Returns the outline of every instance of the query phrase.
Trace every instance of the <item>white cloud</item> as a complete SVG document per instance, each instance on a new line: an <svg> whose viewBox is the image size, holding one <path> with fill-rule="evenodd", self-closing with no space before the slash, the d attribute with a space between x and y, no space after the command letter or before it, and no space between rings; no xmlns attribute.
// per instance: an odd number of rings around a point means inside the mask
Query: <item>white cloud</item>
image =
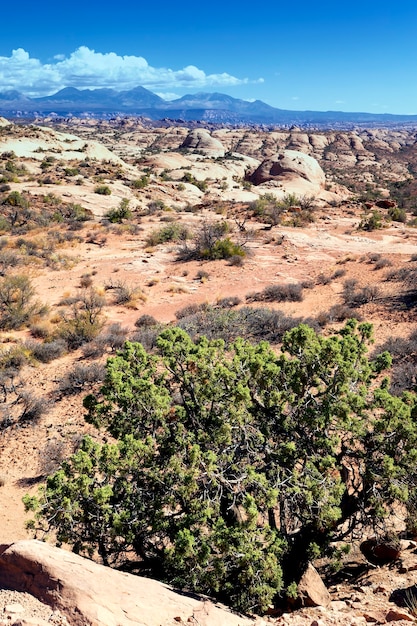
<svg viewBox="0 0 417 626"><path fill-rule="evenodd" d="M252 81L247 78L238 78L227 73L208 74L192 64L178 70L167 68L157 68L150 66L145 58L138 56L120 56L113 52L103 53L92 50L82 45L68 56L56 55L51 63L42 63L39 59L31 58L28 52L21 48L12 51L11 57L0 56L0 91L16 89L31 97L50 94L64 87L88 88L92 89L102 87L114 88L118 90L130 89L140 85L152 90L169 90L184 87L198 88L220 86L231 86L263 81L262 77Z"/></svg>

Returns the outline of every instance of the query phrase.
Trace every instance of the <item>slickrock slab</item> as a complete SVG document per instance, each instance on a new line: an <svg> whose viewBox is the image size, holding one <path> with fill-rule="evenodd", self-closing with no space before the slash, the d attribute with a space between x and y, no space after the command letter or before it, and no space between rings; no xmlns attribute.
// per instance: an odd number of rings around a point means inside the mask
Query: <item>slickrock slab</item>
<svg viewBox="0 0 417 626"><path fill-rule="evenodd" d="M256 621L236 615L207 599L175 592L172 588L159 582L110 569L74 554L35 540L23 540L2 548L0 555L0 584L19 591L25 591L62 612L68 619L69 623L78 626L127 626L135 624L141 626L166 626L181 623L196 624L202 626L260 626L266 623L261 620Z"/></svg>

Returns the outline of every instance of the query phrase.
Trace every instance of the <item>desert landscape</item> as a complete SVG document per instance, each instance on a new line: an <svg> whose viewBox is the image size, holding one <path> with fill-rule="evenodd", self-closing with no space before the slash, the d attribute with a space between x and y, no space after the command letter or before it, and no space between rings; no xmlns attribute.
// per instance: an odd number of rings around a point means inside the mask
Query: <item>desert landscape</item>
<svg viewBox="0 0 417 626"><path fill-rule="evenodd" d="M417 129L410 125L340 131L293 127L277 129L193 123L187 125L121 117L108 120L49 117L30 121L0 119L0 431L0 543L4 546L34 538L22 497L36 494L43 483L79 446L84 433L105 441L107 435L86 423L83 399L88 393L97 393L104 380L106 359L120 350L126 340L141 343L151 352L162 329L180 326L194 339L203 335L229 342L241 336L256 343L264 339L277 349L286 331L304 322L322 337L332 337L351 317L374 325L373 355L387 349L394 357L389 390L396 396L416 389L417 337L416 327L417 227ZM403 533L400 550L393 562L371 564L359 550L359 540L344 564L344 576L329 578L327 597L298 610L257 618L257 623L292 624L359 624L415 621L417 610L410 602L397 606L392 597L394 590L413 588L417 566L417 542ZM49 623L94 624L256 623L249 618L207 613L205 620L189 605L182 611L179 600L162 616L111 618L112 606L99 617L86 610L74 616L63 600L51 619L18 591L0 591L2 606L22 605L21 624ZM5 610L5 624L21 617ZM405 531L404 519L398 519L399 531ZM148 606L156 590L148 590ZM90 595L97 604L97 589Z"/></svg>

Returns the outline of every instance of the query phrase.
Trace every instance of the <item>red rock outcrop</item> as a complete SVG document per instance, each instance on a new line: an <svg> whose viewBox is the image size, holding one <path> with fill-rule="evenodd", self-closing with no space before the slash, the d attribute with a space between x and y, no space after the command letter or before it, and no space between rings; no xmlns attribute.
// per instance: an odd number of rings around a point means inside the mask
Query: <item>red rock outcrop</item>
<svg viewBox="0 0 417 626"><path fill-rule="evenodd" d="M241 617L214 603L204 597L198 598L194 595L176 593L172 588L159 582L110 569L74 554L35 540L23 540L0 548L0 586L28 592L43 602L61 611L73 626L165 626L183 622L205 626L260 626L266 622Z"/></svg>

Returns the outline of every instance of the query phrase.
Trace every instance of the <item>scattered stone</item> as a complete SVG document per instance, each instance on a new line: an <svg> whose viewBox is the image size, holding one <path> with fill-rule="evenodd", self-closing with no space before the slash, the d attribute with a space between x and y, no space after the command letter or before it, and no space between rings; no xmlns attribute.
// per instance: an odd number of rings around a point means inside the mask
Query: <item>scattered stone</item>
<svg viewBox="0 0 417 626"><path fill-rule="evenodd" d="M360 549L364 556L372 563L379 565L385 564L397 560L401 553L401 544L397 538L381 539L374 537L364 541L360 545Z"/></svg>
<svg viewBox="0 0 417 626"><path fill-rule="evenodd" d="M396 609L390 609L385 618L387 622L398 621L404 620L407 621L415 621L413 616L403 611L400 611Z"/></svg>
<svg viewBox="0 0 417 626"><path fill-rule="evenodd" d="M300 581L298 584L298 594L303 606L321 606L325 607L329 606L331 599L330 595L317 571L313 565L309 564Z"/></svg>
<svg viewBox="0 0 417 626"><path fill-rule="evenodd" d="M330 604L330 608L335 611L345 611L349 608L346 602L342 600L332 600Z"/></svg>

